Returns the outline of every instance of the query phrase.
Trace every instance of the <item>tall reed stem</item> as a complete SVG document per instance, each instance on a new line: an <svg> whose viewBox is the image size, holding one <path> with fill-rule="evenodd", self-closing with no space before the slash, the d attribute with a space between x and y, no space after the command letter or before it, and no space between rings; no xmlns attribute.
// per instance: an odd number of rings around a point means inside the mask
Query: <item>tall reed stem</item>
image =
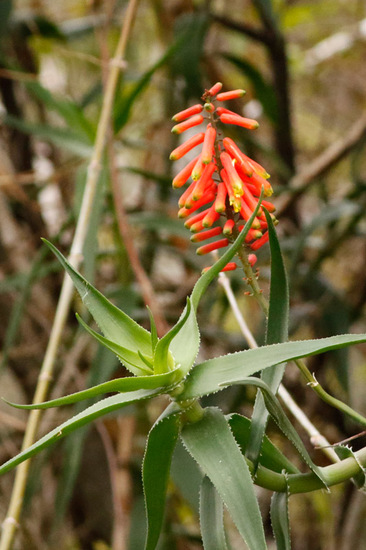
<svg viewBox="0 0 366 550"><path fill-rule="evenodd" d="M91 159L89 164L86 183L79 216L71 249L69 259L76 269L82 261L82 251L88 229L102 163L109 121L113 105L116 87L120 71L125 68L124 56L131 31L137 7L138 0L130 0L126 10L120 35L114 57L111 61L95 142ZM66 274L63 281L60 297L57 306L53 326L38 380L33 402L37 403L45 400L53 377L54 366L73 294L73 286L70 278ZM20 465L17 469L9 506L0 541L0 550L11 550L16 530L19 524L25 490L29 474L30 462L29 460ZM41 417L41 410L32 410L29 417L21 450L28 448L35 440Z"/></svg>

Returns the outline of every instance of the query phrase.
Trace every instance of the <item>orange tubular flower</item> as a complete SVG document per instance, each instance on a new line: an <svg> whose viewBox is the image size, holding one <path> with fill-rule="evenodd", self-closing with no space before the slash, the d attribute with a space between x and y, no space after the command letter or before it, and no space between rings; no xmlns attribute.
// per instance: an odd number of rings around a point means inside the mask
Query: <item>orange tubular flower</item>
<svg viewBox="0 0 366 550"><path fill-rule="evenodd" d="M205 135L202 151L201 158L203 163L208 165L211 161L213 156L214 150L214 146L216 135L216 131L210 124L207 128Z"/></svg>
<svg viewBox="0 0 366 550"><path fill-rule="evenodd" d="M196 114L190 118L176 125L172 128L171 132L178 135L182 133L188 129L200 124L204 121L204 117L200 114Z"/></svg>
<svg viewBox="0 0 366 550"><path fill-rule="evenodd" d="M184 110L178 113L172 117L172 121L175 122L180 122L187 119L188 118L193 115L201 113L203 109L203 107L201 104L197 104Z"/></svg>
<svg viewBox="0 0 366 550"><path fill-rule="evenodd" d="M195 165L199 158L199 156L195 158L184 168L175 176L173 180L172 185L174 188L179 188L181 187L187 182L191 175L192 171L193 168L194 170Z"/></svg>
<svg viewBox="0 0 366 550"><path fill-rule="evenodd" d="M170 155L170 160L177 160L181 158L192 149L198 145L203 142L205 134L203 133L199 133L189 139L184 143L175 149L174 149Z"/></svg>
<svg viewBox="0 0 366 550"><path fill-rule="evenodd" d="M257 129L259 126L258 122L254 120L242 117L238 115L232 114L224 113L219 117L222 123L229 124L240 126L245 128L251 130Z"/></svg>
<svg viewBox="0 0 366 550"><path fill-rule="evenodd" d="M250 130L258 128L256 121L242 117L215 103L242 97L245 90L234 90L221 93L222 83L217 83L202 95L203 104L194 105L174 116L173 121L178 123L171 132L179 135L186 130L207 121L206 131L198 133L177 147L170 155L171 161L180 159L198 145L203 144L199 155L192 159L173 179L173 188L179 188L188 183L187 187L179 199L179 218L186 218L184 226L194 234L190 240L197 243L208 240L214 240L197 248L197 254L204 255L229 245L243 228L257 206L262 187L267 198L272 194L272 187L268 181L269 175L261 165L243 153L234 141L228 137L222 137L219 131L220 123L237 125ZM246 245L251 251L256 251L268 241L268 228L264 211L260 208L245 239ZM274 220L274 205L266 199L261 205L270 212ZM235 262L229 262L222 271L232 271L238 267ZM252 252L248 256L248 263L253 266L258 258ZM220 234L226 238L215 240Z"/></svg>
<svg viewBox="0 0 366 550"><path fill-rule="evenodd" d="M216 99L219 101L223 101L240 98L244 96L246 92L242 89L236 89L238 90L234 90L218 94Z"/></svg>

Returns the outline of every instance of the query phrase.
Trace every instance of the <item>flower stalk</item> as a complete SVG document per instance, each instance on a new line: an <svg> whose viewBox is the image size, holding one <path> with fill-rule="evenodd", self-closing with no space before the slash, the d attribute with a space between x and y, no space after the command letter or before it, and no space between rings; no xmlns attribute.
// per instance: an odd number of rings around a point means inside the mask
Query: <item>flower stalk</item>
<svg viewBox="0 0 366 550"><path fill-rule="evenodd" d="M222 137L221 125L235 125L248 130L255 130L259 126L257 121L243 117L216 103L239 98L245 94L244 90L236 90L221 92L222 84L218 82L203 94L204 106L197 104L175 115L172 120L180 123L172 129L175 134L206 122L206 130L198 133L176 148L170 155L171 160L180 159L198 145L203 144L200 154L190 161L186 167L177 174L173 180L173 187L180 188L191 179L193 179L180 198L178 217L188 218L184 225L195 235L190 239L196 243L225 236L201 246L196 251L198 255L205 255L225 247L235 240L243 226L250 218L258 203L260 193L263 188L265 197L271 197L273 190L268 180L269 175L261 165L246 155L230 137ZM258 283L258 276L252 269L257 260L255 252L267 243L269 236L267 222L263 209L259 208L243 247L238 251L237 255L245 274L245 279L252 292L245 293L254 296L266 317L268 317L269 305ZM346 404L327 393L308 369L302 359L294 361L308 384L324 402L336 408L363 426L366 426L366 419ZM275 207L270 201L265 200L261 203L268 211L276 224L274 215ZM222 271L234 270L239 266L234 262L229 262Z"/></svg>

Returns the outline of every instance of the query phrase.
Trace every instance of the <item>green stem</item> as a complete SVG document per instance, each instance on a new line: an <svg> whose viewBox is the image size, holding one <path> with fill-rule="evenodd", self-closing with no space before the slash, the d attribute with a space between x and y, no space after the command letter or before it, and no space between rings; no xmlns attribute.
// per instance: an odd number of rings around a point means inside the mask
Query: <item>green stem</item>
<svg viewBox="0 0 366 550"><path fill-rule="evenodd" d="M285 492L288 488L290 494L310 492L325 488L322 482L314 473L298 474L279 474L259 465L256 473L255 482L258 485L267 489L278 492ZM349 480L360 472L361 467L366 467L366 447L355 453L357 460L352 457L347 458L339 462L320 469L326 483L329 487ZM254 472L254 465L246 458L250 470Z"/></svg>
<svg viewBox="0 0 366 550"><path fill-rule="evenodd" d="M241 262L246 276L246 280L249 286L251 287L254 298L255 297L259 304L267 319L269 310L269 306L268 302L264 296L257 279L248 260L248 257L244 248L242 246L238 253Z"/></svg>

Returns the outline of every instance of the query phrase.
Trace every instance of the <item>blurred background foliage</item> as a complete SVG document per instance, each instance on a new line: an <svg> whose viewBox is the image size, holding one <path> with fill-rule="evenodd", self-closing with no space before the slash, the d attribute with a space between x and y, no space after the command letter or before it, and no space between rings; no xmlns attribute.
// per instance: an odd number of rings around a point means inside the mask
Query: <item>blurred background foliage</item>
<svg viewBox="0 0 366 550"><path fill-rule="evenodd" d="M170 187L175 169L167 157L179 138L170 134L172 114L199 100L203 90L220 80L226 89L245 88L248 94L232 107L246 116L260 120L260 129L249 136L244 129L232 130L232 136L271 173L279 221L278 230L291 280L291 339L365 331L366 261L366 113L366 5L360 0L140 0L124 70L119 82L105 160L84 252L85 276L139 322L147 326L148 318L135 271L142 268L149 277L161 311L160 330L176 322L198 274L210 260L197 257L188 232L176 217L177 192ZM67 254L71 243L98 120L109 59L114 50L127 3L121 0L16 0L0 0L0 283L1 393L12 401L31 401L52 324L62 277L61 269L41 244L40 237L47 237ZM138 550L143 547L145 517L139 473L146 435L163 404L155 402L130 408L73 435L33 461L23 518L15 549ZM335 490L291 497L293 550L361 550L366 547L365 498L350 484ZM114 357L81 331L71 313L60 350L52 392L53 398L126 373ZM159 549L197 549L201 547L197 517L199 472L183 448L178 448L173 463L165 527ZM366 415L365 389L366 373L364 347L312 358L309 365L326 389ZM198 314L202 335L201 359L246 347L220 285L211 285ZM305 412L332 443L358 433L358 427L319 401L306 386L293 366L288 366L285 384ZM0 404L1 461L18 452L27 420L23 412ZM244 294L245 286L240 272L230 277L241 307L256 338L263 342L264 322L256 304ZM250 389L230 389L206 400L228 411L251 412L255 393ZM8 475L0 480L0 516L5 517L14 476ZM45 412L41 429L43 433L71 414L70 409ZM260 280L265 293L269 277L267 248L259 254ZM269 549L274 547L269 528L269 493L258 491L267 528ZM298 460L271 424L270 433L291 459ZM227 524L232 549L244 549L232 524ZM322 453L312 450L316 462L326 464ZM355 450L366 443L362 437L354 442ZM74 308L85 313L75 297ZM300 426L304 441L312 448Z"/></svg>

